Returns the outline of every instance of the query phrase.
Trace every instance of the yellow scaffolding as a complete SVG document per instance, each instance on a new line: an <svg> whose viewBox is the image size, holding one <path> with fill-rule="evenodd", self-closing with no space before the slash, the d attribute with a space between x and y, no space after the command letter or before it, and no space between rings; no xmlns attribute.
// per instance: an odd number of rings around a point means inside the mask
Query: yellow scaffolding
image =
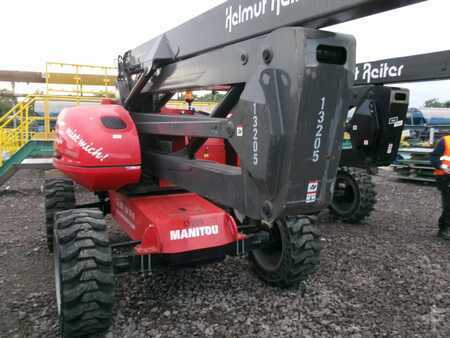
<svg viewBox="0 0 450 338"><path fill-rule="evenodd" d="M115 97L115 87L117 79L117 68L106 66L81 64L77 64L54 62L47 62L45 71L46 91L47 95L59 93L70 94L78 96L92 95L100 97L109 96ZM68 89L51 87L50 84L70 84L71 88ZM102 88L102 90L85 90L84 86L94 86Z"/></svg>
<svg viewBox="0 0 450 338"><path fill-rule="evenodd" d="M0 168L3 164L4 156L10 157L31 140L50 140L54 139L54 132L51 121L56 119L49 116L48 111L42 116L31 115L31 111L36 102L42 102L47 103L48 110L48 102L65 102L77 104L82 102L95 103L99 104L102 98L96 97L53 96L49 95L29 95L15 106L8 112L0 118ZM42 130L35 127L43 124L45 126Z"/></svg>
<svg viewBox="0 0 450 338"><path fill-rule="evenodd" d="M53 62L47 62L45 69L45 94L34 94L28 96L0 118L0 168L3 164L4 159L13 155L31 140L54 140L54 132L53 123L56 118L52 118L50 114L50 102L66 102L76 104L87 102L94 103L99 103L103 97L114 98L116 94L117 69L113 67ZM193 102L192 107L207 112L212 111L217 103L213 102ZM43 102L43 116L37 116L31 112L37 102ZM184 109L188 109L185 101L169 101L168 106Z"/></svg>
<svg viewBox="0 0 450 338"><path fill-rule="evenodd" d="M45 79L46 90L45 94L34 94L28 96L0 118L0 168L3 164L4 158L10 157L23 147L29 140L51 140L55 137L52 122L55 118L50 117L50 102L63 102L72 103L76 105L82 103L100 103L101 99L107 97L115 97L116 71L115 67L48 62L46 66ZM31 113L36 102L43 102L43 117ZM86 90L86 86L97 87L92 90ZM60 88L52 86L56 84L66 86ZM35 128L42 125L44 128Z"/></svg>
<svg viewBox="0 0 450 338"><path fill-rule="evenodd" d="M192 107L198 110L209 112L211 112L215 107L218 103L216 102L206 102L194 101L191 105L193 106ZM188 105L185 101L177 100L170 100L167 104L168 107L176 108L181 109L188 109Z"/></svg>

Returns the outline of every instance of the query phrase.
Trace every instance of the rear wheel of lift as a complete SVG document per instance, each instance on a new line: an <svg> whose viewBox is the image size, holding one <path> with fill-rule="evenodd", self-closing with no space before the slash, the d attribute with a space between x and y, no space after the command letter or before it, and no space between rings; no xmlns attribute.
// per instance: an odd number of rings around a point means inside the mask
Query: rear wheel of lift
<svg viewBox="0 0 450 338"><path fill-rule="evenodd" d="M336 180L334 195L330 207L330 211L334 218L341 221L349 223L358 223L370 216L374 209L376 202L376 195L375 186L370 175L368 174L366 170L348 167L341 167L338 172Z"/></svg>
<svg viewBox="0 0 450 338"><path fill-rule="evenodd" d="M72 181L66 178L51 178L45 180L44 186L45 204L46 230L47 245L49 252L53 252L53 237L54 217L57 212L68 210L75 208L76 203L74 185Z"/></svg>
<svg viewBox="0 0 450 338"><path fill-rule="evenodd" d="M54 238L55 283L58 313L61 335L65 337L83 337L106 332L111 327L114 298L114 278L111 249L106 230L106 225L101 211L88 209L80 209L60 212L55 215Z"/></svg>
<svg viewBox="0 0 450 338"><path fill-rule="evenodd" d="M276 221L270 231L270 240L264 247L250 251L249 258L257 275L264 281L271 285L284 288L294 286L305 280L312 274L318 270L320 262L320 232L316 224L316 220L314 217L300 216L294 217L286 217Z"/></svg>

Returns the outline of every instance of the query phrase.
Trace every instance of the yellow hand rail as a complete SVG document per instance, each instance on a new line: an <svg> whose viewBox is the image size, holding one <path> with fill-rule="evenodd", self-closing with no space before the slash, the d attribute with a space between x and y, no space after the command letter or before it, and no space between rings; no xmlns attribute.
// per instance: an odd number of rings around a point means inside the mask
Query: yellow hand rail
<svg viewBox="0 0 450 338"><path fill-rule="evenodd" d="M52 140L54 137L54 130L51 122L57 119L50 116L48 109L48 102L64 102L78 104L82 102L95 103L100 103L102 97L86 96L82 97L76 96L31 95L30 95L21 102L17 104L10 110L0 118L0 166L2 166L4 161L4 156L10 157L24 146L29 140ZM44 103L44 116L31 116L30 111L35 103L40 101ZM39 125L39 121L44 126L43 130L36 131L34 128Z"/></svg>
<svg viewBox="0 0 450 338"><path fill-rule="evenodd" d="M115 97L114 87L118 70L114 67L62 63L58 62L47 62L46 67L46 91L44 95L40 94L30 95L26 97L0 118L0 168L4 163L4 155L11 156L31 140L52 140L54 136L53 123L56 119L50 116L49 103L54 102L67 102L77 104L84 102L97 103L104 97ZM193 102L192 107L210 112L217 103L213 102ZM36 102L44 102L43 116L35 116L31 113ZM72 81L73 89L49 87L62 79L65 86ZM187 104L183 101L169 101L168 106L187 109ZM83 86L96 86L102 90L85 90ZM51 70L57 68L56 73ZM68 69L68 72L60 72Z"/></svg>
<svg viewBox="0 0 450 338"><path fill-rule="evenodd" d="M117 68L113 67L93 65L74 64L57 62L47 62L45 76L46 80L46 93L43 95L39 94L27 96L6 113L0 117L0 167L3 165L4 155L11 156L29 141L38 139L51 140L54 136L53 123L55 119L50 116L49 102L65 102L77 104L86 102L95 103L99 103L103 97L114 97L117 72ZM32 111L36 102L43 102L44 107L43 112L43 116L33 116ZM85 87L93 86L102 89L98 90L85 90ZM51 88L50 85L59 84L67 87L57 88ZM75 88L67 89L68 85L73 85Z"/></svg>

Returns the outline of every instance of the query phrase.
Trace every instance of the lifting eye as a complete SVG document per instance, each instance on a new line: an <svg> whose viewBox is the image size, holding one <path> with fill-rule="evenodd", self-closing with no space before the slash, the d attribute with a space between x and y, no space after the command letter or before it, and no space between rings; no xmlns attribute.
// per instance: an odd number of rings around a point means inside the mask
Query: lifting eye
<svg viewBox="0 0 450 338"><path fill-rule="evenodd" d="M119 130L126 129L127 126L125 122L121 119L117 117L111 116L104 116L106 117L101 117L101 121L104 126L109 129Z"/></svg>
<svg viewBox="0 0 450 338"><path fill-rule="evenodd" d="M319 45L316 52L317 56L317 61L320 63L330 64L343 65L347 62L347 50L343 47L324 45Z"/></svg>

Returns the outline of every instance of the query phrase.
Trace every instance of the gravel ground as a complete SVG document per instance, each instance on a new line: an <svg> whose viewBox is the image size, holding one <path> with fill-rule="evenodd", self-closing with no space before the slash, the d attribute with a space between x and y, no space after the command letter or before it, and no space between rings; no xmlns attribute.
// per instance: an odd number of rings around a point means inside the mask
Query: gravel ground
<svg viewBox="0 0 450 338"><path fill-rule="evenodd" d="M437 190L430 186L403 183L393 180L389 171L383 171L376 179L379 203L372 217L363 225L348 225L326 222L322 225L323 241L322 263L320 271L308 282L305 289L280 290L263 285L249 270L247 261L242 258L227 259L224 263L191 270L160 272L144 285L141 275L124 275L117 278L116 289L117 303L111 337L190 337L194 336L229 337L325 337L334 336L351 337L400 336L450 337L450 243L440 240L436 237L440 200ZM44 236L43 196L40 191L43 173L23 170L8 182L10 189L0 188L0 337L55 337L58 332L54 294L52 257L47 253ZM78 197L82 199L89 198L81 191Z"/></svg>

